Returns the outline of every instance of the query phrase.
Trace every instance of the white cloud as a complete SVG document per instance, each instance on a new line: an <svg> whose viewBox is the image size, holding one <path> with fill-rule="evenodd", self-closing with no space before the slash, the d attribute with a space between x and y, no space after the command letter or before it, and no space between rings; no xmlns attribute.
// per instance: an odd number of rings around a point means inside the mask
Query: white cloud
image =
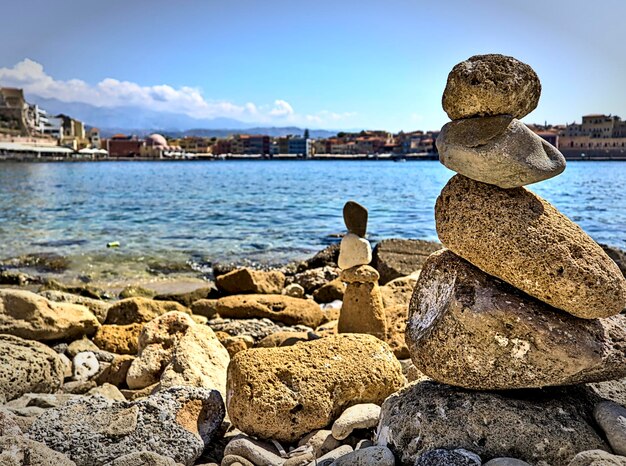
<svg viewBox="0 0 626 466"><path fill-rule="evenodd" d="M245 121L265 123L314 124L321 125L351 119L355 114L350 112L338 113L323 110L311 115L298 114L289 102L282 99L276 99L273 105L260 105L250 102L239 104L227 101L211 100L204 97L200 89L185 86L177 88L164 84L149 86L143 86L136 83L107 78L94 85L78 79L58 80L47 74L42 65L30 59L25 59L11 68L0 66L0 85L23 88L26 94L31 94L46 98L52 98L67 102L79 102L101 107L135 106L155 111L182 113L195 118L206 118L227 117Z"/></svg>

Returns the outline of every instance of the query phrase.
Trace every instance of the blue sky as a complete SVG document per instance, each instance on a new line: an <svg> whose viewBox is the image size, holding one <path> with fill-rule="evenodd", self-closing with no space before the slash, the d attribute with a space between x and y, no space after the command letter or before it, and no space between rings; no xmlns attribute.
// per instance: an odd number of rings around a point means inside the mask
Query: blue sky
<svg viewBox="0 0 626 466"><path fill-rule="evenodd" d="M314 128L347 129L363 128L396 130L437 129L448 120L439 103L449 70L458 62L479 53L505 53L529 63L542 79L543 91L539 108L525 118L526 122L568 123L587 113L614 113L626 118L626 0L577 1L551 0L536 1L476 0L421 1L387 0L318 0L314 2L277 0L148 0L19 0L3 5L4 24L0 31L0 84L22 86L31 94L104 106L135 105L145 109L183 113L200 118L226 117L251 122L284 126L292 124Z"/></svg>

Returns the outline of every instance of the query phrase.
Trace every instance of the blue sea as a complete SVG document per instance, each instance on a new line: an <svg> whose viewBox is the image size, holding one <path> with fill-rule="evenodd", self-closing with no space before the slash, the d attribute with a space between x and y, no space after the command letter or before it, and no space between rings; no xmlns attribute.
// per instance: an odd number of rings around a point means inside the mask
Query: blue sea
<svg viewBox="0 0 626 466"><path fill-rule="evenodd" d="M276 264L306 257L334 241L343 230L342 207L347 200L354 199L369 208L369 236L372 241L392 237L437 239L434 220L434 200L453 173L435 161L397 163L376 161L248 161L176 162L157 162L0 163L0 259L32 253L55 253L70 259L69 277L84 276L97 280L104 277L112 280L145 274L156 264L186 264L201 272L216 261ZM559 177L530 186L532 190L545 198L576 222L597 241L626 248L626 162L570 162L565 172ZM120 248L106 248L109 242L119 242Z"/></svg>

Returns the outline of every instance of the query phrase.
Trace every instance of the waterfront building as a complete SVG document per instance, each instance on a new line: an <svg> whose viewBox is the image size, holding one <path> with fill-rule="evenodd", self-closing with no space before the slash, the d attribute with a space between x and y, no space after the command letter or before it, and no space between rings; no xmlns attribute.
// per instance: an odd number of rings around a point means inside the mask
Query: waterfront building
<svg viewBox="0 0 626 466"><path fill-rule="evenodd" d="M89 144L92 148L97 149L101 148L101 141L100 132L98 128L92 128L94 127L90 128L88 132L88 136Z"/></svg>
<svg viewBox="0 0 626 466"><path fill-rule="evenodd" d="M26 101L24 97L23 90L16 88L0 87L0 132L7 134L18 136L26 136L34 133L36 129L37 109L30 106Z"/></svg>
<svg viewBox="0 0 626 466"><path fill-rule="evenodd" d="M307 158L311 153L311 140L303 137L292 137L288 139L288 148L287 153L289 154L302 156Z"/></svg>
<svg viewBox="0 0 626 466"><path fill-rule="evenodd" d="M167 141L164 136L155 133L147 137L144 142L140 147L139 155L142 157L155 158L161 158L171 149Z"/></svg>
<svg viewBox="0 0 626 466"><path fill-rule="evenodd" d="M597 159L601 158L612 159L626 159L626 121L615 115L592 114L583 116L581 124L573 123L564 127L559 133L557 146L566 158L582 158Z"/></svg>
<svg viewBox="0 0 626 466"><path fill-rule="evenodd" d="M141 155L141 148L144 144L144 141L142 141L133 136L127 136L123 134L117 134L104 141L104 147L107 151L110 157L118 157L123 158L136 157Z"/></svg>

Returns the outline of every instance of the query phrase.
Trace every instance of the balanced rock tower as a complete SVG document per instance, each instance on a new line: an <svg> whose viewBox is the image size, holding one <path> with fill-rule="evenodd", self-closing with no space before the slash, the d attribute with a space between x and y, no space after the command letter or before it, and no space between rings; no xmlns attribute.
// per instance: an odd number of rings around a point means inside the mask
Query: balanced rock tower
<svg viewBox="0 0 626 466"><path fill-rule="evenodd" d="M478 390L498 390L566 385L612 380L626 376L626 315L619 315L626 306L626 281L617 266L583 230L549 203L523 186L559 175L565 168L565 159L561 153L519 121L537 106L541 90L539 79L531 67L513 58L500 55L484 55L473 57L455 66L449 75L442 105L452 121L444 126L436 142L442 163L458 173L445 186L436 202L435 213L438 236L446 249L432 254L424 265L410 304L406 341L415 366L437 382Z"/></svg>
<svg viewBox="0 0 626 466"><path fill-rule="evenodd" d="M381 292L378 284L379 274L374 268L369 265L372 259L372 251L370 243L365 237L367 229L368 213L367 209L354 201L350 201L345 204L343 211L344 219L348 232L341 241L338 265L342 269L341 278L347 285L343 298L343 302L338 323L338 333L364 333L372 335L382 340L386 339L386 319Z"/></svg>

